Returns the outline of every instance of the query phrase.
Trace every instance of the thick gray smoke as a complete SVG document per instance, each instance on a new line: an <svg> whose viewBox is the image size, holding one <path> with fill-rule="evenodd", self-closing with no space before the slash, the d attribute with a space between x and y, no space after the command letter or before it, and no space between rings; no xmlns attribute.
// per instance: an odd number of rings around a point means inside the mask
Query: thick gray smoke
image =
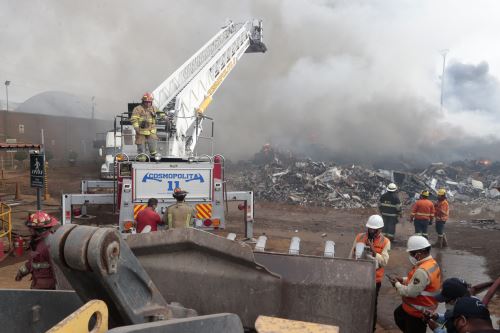
<svg viewBox="0 0 500 333"><path fill-rule="evenodd" d="M246 54L216 94L208 112L216 121L216 150L234 159L249 157L267 141L284 149L298 150L310 155L319 154L323 157L372 162L388 158L405 159L425 163L429 161L499 156L494 139L465 134L461 124L449 124L439 107L439 81L435 68L440 49L456 41L462 31L460 14L450 18L450 28L437 30L442 24L442 14L453 8L448 1L438 4L430 0L419 2L396 0L345 0L233 1L229 0L207 1L138 1L128 0L65 2L55 0L33 1L3 1L0 5L1 42L6 60L0 65L0 78L12 76L12 92L17 82L24 91L62 90L81 95L96 96L98 116L107 117L125 111L126 103L137 99L144 91L152 90L212 36L229 17L235 21L256 17L264 19L264 37L269 50L266 54ZM470 91L453 88L449 96L467 94L473 102Z"/></svg>

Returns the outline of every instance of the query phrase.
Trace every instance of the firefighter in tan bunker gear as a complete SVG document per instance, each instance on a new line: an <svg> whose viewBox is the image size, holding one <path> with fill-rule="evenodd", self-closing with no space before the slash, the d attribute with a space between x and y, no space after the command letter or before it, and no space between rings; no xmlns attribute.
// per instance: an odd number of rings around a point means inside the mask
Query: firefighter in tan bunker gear
<svg viewBox="0 0 500 333"><path fill-rule="evenodd" d="M153 95L150 93L145 93L142 98L142 104L135 107L133 110L131 118L131 122L136 132L136 137L137 153L142 154L146 153L146 144L148 147L150 157L153 156L157 153L157 144L158 138L156 132L156 117L163 118L165 117L164 113L159 111L156 107L152 105L153 101Z"/></svg>
<svg viewBox="0 0 500 333"><path fill-rule="evenodd" d="M173 196L177 201L176 203L168 207L165 215L166 223L169 229L174 228L184 228L191 227L193 218L195 215L195 211L191 205L187 204L184 200L188 192L185 191L179 188L175 188L174 191Z"/></svg>

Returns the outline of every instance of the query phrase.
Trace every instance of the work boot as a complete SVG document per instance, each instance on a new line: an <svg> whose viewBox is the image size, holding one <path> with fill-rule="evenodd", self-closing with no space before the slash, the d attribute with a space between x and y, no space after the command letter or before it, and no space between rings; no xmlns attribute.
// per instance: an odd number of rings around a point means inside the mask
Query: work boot
<svg viewBox="0 0 500 333"><path fill-rule="evenodd" d="M443 239L442 245L443 247L447 247L448 245L446 234L443 234L442 240Z"/></svg>
<svg viewBox="0 0 500 333"><path fill-rule="evenodd" d="M443 237L442 235L438 235L438 239L436 241L433 246L438 248L442 248L443 246Z"/></svg>

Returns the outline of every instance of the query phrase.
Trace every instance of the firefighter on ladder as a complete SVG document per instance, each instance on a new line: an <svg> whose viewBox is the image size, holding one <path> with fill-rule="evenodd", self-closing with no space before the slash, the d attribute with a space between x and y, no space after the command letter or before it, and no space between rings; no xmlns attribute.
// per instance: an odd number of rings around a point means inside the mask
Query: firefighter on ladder
<svg viewBox="0 0 500 333"><path fill-rule="evenodd" d="M165 221L169 229L176 228L184 228L191 227L193 218L195 214L193 207L185 202L185 198L188 193L180 188L175 188L173 195L177 202L167 208L165 215Z"/></svg>
<svg viewBox="0 0 500 333"><path fill-rule="evenodd" d="M390 183L387 187L387 192L382 195L379 200L379 210L382 217L384 221L384 227L383 232L386 237L392 242L394 241L396 230L396 225L399 221L398 218L402 216L401 202L397 193L397 187L395 183Z"/></svg>
<svg viewBox="0 0 500 333"><path fill-rule="evenodd" d="M420 199L416 201L412 208L412 211L410 221L414 223L415 234L428 238L428 225L432 224L433 218L434 220L435 210L433 202L428 199L430 194L428 190L423 190L420 195Z"/></svg>
<svg viewBox="0 0 500 333"><path fill-rule="evenodd" d="M133 110L131 118L131 122L136 132L136 136L137 154L146 154L146 145L147 145L150 156L154 156L157 152L157 144L158 140L156 126L156 121L157 115L160 119L165 117L163 112L159 111L156 107L152 105L153 101L153 95L150 93L145 93L142 98L142 104L135 107ZM142 155L138 159L142 161L146 161L146 156Z"/></svg>
<svg viewBox="0 0 500 333"><path fill-rule="evenodd" d="M382 229L384 226L384 221L380 215L371 215L366 224L367 231L363 233L359 233L356 237L351 251L350 258L354 258L355 256L356 245L359 243L364 243L365 247L368 251L368 257L376 261L376 267L377 267L375 276L376 292L376 299L374 312L373 331L375 331L375 329L377 318L377 312L378 296L385 270L384 268L388 263L391 243L389 239L382 234Z"/></svg>
<svg viewBox="0 0 500 333"><path fill-rule="evenodd" d="M413 267L408 274L406 278L396 277L389 277L392 284L402 298L402 303L394 312L394 318L397 325L403 333L426 333L426 326L424 314L428 312L432 312L436 310L438 302L434 297L438 295L441 288L441 272L439 266L430 254L431 246L426 237L415 235L409 238L407 245L407 251L409 254L409 259Z"/></svg>
<svg viewBox="0 0 500 333"><path fill-rule="evenodd" d="M436 225L435 226L438 237L437 243L434 245L440 247L440 248L448 246L446 235L444 232L444 228L445 224L448 219L449 215L449 204L446 198L446 189L439 189L437 195L438 193L438 200L434 203L435 209L435 220Z"/></svg>
<svg viewBox="0 0 500 333"><path fill-rule="evenodd" d="M51 229L58 224L57 220L46 213L42 211L37 211L29 216L29 218L26 224L30 230L32 237L30 244L30 253L29 260L20 267L15 278L16 281L21 281L26 276L31 274L31 289L56 289L56 281L49 252L48 237L52 232Z"/></svg>

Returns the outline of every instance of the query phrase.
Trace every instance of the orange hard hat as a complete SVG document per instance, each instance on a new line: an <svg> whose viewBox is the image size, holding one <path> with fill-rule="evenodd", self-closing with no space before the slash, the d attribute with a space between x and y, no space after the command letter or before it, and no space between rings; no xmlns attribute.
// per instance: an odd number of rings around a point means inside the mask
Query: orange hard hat
<svg viewBox="0 0 500 333"><path fill-rule="evenodd" d="M144 93L142 97L142 101L151 102L152 102L154 98L152 94L148 92L147 92L145 93Z"/></svg>

